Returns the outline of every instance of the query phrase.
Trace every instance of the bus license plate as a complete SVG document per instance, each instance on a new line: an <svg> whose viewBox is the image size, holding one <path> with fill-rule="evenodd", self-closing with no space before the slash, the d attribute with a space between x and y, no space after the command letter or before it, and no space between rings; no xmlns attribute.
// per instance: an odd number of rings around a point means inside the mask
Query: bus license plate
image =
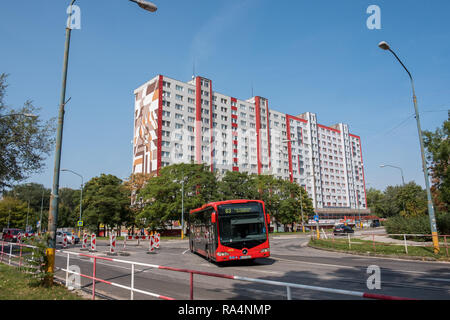
<svg viewBox="0 0 450 320"><path fill-rule="evenodd" d="M241 256L241 258L239 259L243 260L247 259L251 259L251 256Z"/></svg>

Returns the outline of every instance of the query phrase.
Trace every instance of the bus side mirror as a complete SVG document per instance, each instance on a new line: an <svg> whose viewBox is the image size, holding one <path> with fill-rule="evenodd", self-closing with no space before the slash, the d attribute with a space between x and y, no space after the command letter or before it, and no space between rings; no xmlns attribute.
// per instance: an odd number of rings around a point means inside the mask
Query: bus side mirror
<svg viewBox="0 0 450 320"><path fill-rule="evenodd" d="M214 223L212 224L216 223L216 214L214 211L211 215L211 223Z"/></svg>

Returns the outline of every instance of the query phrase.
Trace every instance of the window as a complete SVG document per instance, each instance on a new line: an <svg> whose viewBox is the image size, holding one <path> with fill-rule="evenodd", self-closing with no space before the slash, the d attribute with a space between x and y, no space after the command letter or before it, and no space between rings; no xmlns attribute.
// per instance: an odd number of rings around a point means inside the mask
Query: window
<svg viewBox="0 0 450 320"><path fill-rule="evenodd" d="M180 92L184 91L184 88L182 86L176 85L176 90L178 91L182 91Z"/></svg>
<svg viewBox="0 0 450 320"><path fill-rule="evenodd" d="M176 100L181 101L183 101L183 96L177 94L176 97L175 95Z"/></svg>

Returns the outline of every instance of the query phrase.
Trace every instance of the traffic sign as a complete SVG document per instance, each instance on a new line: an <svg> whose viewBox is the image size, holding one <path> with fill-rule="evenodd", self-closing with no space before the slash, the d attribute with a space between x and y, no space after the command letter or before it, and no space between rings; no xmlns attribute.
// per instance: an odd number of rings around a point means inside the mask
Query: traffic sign
<svg viewBox="0 0 450 320"><path fill-rule="evenodd" d="M318 215L314 215L314 220L317 222L319 222L319 216Z"/></svg>
<svg viewBox="0 0 450 320"><path fill-rule="evenodd" d="M78 227L83 227L83 221L78 221L77 224Z"/></svg>

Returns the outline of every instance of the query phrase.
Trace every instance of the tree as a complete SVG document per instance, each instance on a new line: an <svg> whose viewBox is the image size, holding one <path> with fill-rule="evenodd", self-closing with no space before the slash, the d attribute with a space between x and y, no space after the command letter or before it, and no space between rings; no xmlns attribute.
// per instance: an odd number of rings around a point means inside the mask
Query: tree
<svg viewBox="0 0 450 320"><path fill-rule="evenodd" d="M379 190L372 188L370 188L366 190L367 201L367 205L371 210L373 212L377 214L381 214L383 212L383 208L384 202L385 201L383 192Z"/></svg>
<svg viewBox="0 0 450 320"><path fill-rule="evenodd" d="M9 227L12 228L25 229L26 220L26 216L28 211L28 207L27 203L15 198L7 197L3 197L2 201L0 201L0 228L2 229L7 227L9 221Z"/></svg>
<svg viewBox="0 0 450 320"><path fill-rule="evenodd" d="M99 232L101 223L107 226L117 227L130 222L131 215L128 191L122 183L122 180L112 175L101 174L99 177L96 177L87 182L83 190L83 214L86 221L86 225L90 230Z"/></svg>
<svg viewBox="0 0 450 320"><path fill-rule="evenodd" d="M304 221L308 221L308 218L314 211L312 200L307 194L306 190L296 183L293 183L287 180L278 179L279 186L280 202L279 214L278 218L281 223L285 225L289 225L291 229L294 229L294 223L302 223L302 209L303 211L303 217Z"/></svg>
<svg viewBox="0 0 450 320"><path fill-rule="evenodd" d="M141 212L143 207L142 202L137 197L141 191L145 186L150 179L156 176L156 174L147 174L140 173L136 174L132 174L124 183L124 186L127 191L130 203L130 221L125 226L133 228L132 232L134 235L134 227L142 228L143 226L139 221L138 217Z"/></svg>
<svg viewBox="0 0 450 320"><path fill-rule="evenodd" d="M433 193L434 203L439 211L449 213L450 199L450 153L450 113L448 120L444 122L442 128L438 128L435 132L424 131L424 144L427 151L427 160L430 165L433 185L431 189L432 193Z"/></svg>
<svg viewBox="0 0 450 320"><path fill-rule="evenodd" d="M220 200L247 199L251 200L258 199L258 192L255 175L251 175L245 172L242 173L240 172L227 171L225 175L219 183L218 181L218 192Z"/></svg>
<svg viewBox="0 0 450 320"><path fill-rule="evenodd" d="M144 225L151 229L162 228L166 228L169 221L177 220L181 220L182 204L182 181L184 181L184 217L186 221L190 210L200 207L209 202L216 201L218 197L217 188L217 180L215 174L210 171L210 167L205 165L191 164L175 164L161 169L159 176L150 179L143 189L139 194L138 198L142 198L143 209L137 219L144 221Z"/></svg>
<svg viewBox="0 0 450 320"><path fill-rule="evenodd" d="M59 200L58 221L57 225L59 228L70 227L75 228L76 224L79 219L79 212L80 192L79 190L75 190L68 188L61 188L59 191Z"/></svg>
<svg viewBox="0 0 450 320"><path fill-rule="evenodd" d="M276 231L278 228L278 223L285 225L301 222L302 217L301 213L301 209L303 205L303 212L304 220L308 221L308 216L314 212L312 201L305 190L297 184L280 178L278 179L271 175L260 175L255 177L257 188L259 191L259 199L264 201L265 203L267 213L273 217L276 223ZM300 204L300 200L302 200L302 205Z"/></svg>
<svg viewBox="0 0 450 320"><path fill-rule="evenodd" d="M427 198L426 191L418 185L413 182L411 182L400 188L397 194L397 201L396 199L397 206L401 206L400 215L408 217L415 216L421 216L426 215L428 211L427 204Z"/></svg>
<svg viewBox="0 0 450 320"><path fill-rule="evenodd" d="M40 109L34 106L32 101L26 101L23 107L18 109L12 109L4 104L4 98L6 94L7 82L6 84L7 74L0 74L0 188L12 187L13 183L21 181L27 178L31 173L40 172L44 166L44 160L49 154L54 141L55 123L54 118L45 122L37 115ZM32 117L18 116L15 114L32 114L37 116Z"/></svg>
<svg viewBox="0 0 450 320"><path fill-rule="evenodd" d="M44 185L35 183L27 183L14 186L11 190L3 192L5 197L17 198L28 205L28 201L30 205L29 225L36 229L36 224L38 220L39 222L42 206L42 217L41 226L47 226L48 216L48 212L51 190L45 187Z"/></svg>

